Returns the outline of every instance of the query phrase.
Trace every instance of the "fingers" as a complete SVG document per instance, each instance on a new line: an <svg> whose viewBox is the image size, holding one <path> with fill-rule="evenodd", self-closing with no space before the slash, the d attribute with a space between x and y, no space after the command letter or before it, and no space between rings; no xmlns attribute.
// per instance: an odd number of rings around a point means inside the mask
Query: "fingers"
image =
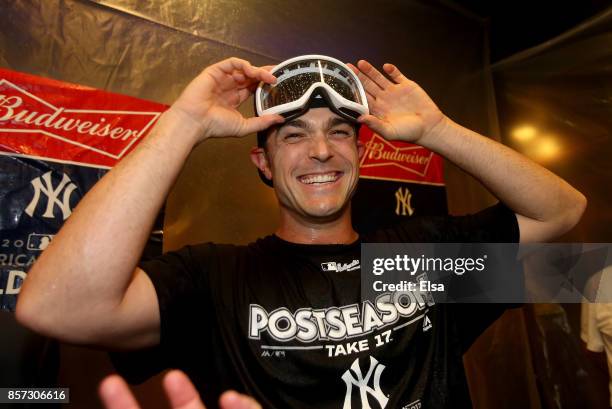
<svg viewBox="0 0 612 409"><path fill-rule="evenodd" d="M252 398L248 396L240 394L234 391L228 391L221 396L219 401L221 409L261 409L261 406Z"/></svg>
<svg viewBox="0 0 612 409"><path fill-rule="evenodd" d="M384 89L393 84L373 66L368 62L364 60L358 60L357 66L362 73L375 84L381 89Z"/></svg>
<svg viewBox="0 0 612 409"><path fill-rule="evenodd" d="M376 133L383 135L387 139L394 139L395 137L393 130L389 125L380 119L373 115L363 115L358 118L358 122L362 123L366 125Z"/></svg>
<svg viewBox="0 0 612 409"><path fill-rule="evenodd" d="M248 83L249 88L250 87L254 84L255 88L259 83L259 81L247 81L247 78L239 71L235 71L231 74L236 82L241 83ZM259 67L259 69L269 72L274 68L274 65L267 65ZM276 79L275 76L274 79Z"/></svg>
<svg viewBox="0 0 612 409"><path fill-rule="evenodd" d="M392 80L399 84L400 83L409 81L400 71L395 65L387 63L387 64L382 65L384 70L389 76Z"/></svg>
<svg viewBox="0 0 612 409"><path fill-rule="evenodd" d="M187 376L182 372L178 370L172 370L163 378L163 385L170 403L171 409L206 409L200 398L199 394Z"/></svg>
<svg viewBox="0 0 612 409"><path fill-rule="evenodd" d="M99 388L99 395L106 409L139 409L139 406L125 381L119 375L111 375L103 380Z"/></svg>
<svg viewBox="0 0 612 409"><path fill-rule="evenodd" d="M283 123L285 118L280 115L264 115L260 117L254 117L246 119L241 133L241 134L237 136L243 136L264 130L274 125Z"/></svg>
<svg viewBox="0 0 612 409"><path fill-rule="evenodd" d="M389 81L386 77L375 68L371 64L364 60L360 60L357 67L349 63L347 64L352 71L357 75L365 89L367 96L375 99L386 87L395 83L399 84L410 81L407 77L406 78L394 64L384 64L383 67L384 72L390 77L393 82Z"/></svg>
<svg viewBox="0 0 612 409"><path fill-rule="evenodd" d="M246 78L244 74L240 71L233 71L232 74L233 80L240 84L241 84L245 83L247 79Z"/></svg>
<svg viewBox="0 0 612 409"><path fill-rule="evenodd" d="M230 75L235 71L242 72L246 77L269 83L273 83L277 80L269 71L263 68L252 66L249 61L233 57L220 62L211 66L217 68Z"/></svg>
<svg viewBox="0 0 612 409"><path fill-rule="evenodd" d="M371 95L367 93L366 92L366 97L370 111L371 111L374 106L375 102L376 102L375 98Z"/></svg>
<svg viewBox="0 0 612 409"><path fill-rule="evenodd" d="M382 88L379 86L367 76L357 67L349 63L348 65L358 77L364 88L367 94L374 98L382 91Z"/></svg>
<svg viewBox="0 0 612 409"><path fill-rule="evenodd" d="M362 75L359 69L354 65L350 63L346 63L346 64L357 76L362 84L363 86Z"/></svg>

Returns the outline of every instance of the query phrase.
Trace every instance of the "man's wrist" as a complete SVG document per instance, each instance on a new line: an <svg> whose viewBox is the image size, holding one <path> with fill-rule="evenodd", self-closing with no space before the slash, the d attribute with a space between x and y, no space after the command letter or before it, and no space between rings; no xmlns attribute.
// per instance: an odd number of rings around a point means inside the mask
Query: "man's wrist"
<svg viewBox="0 0 612 409"><path fill-rule="evenodd" d="M207 139L204 125L200 122L196 121L193 117L179 108L172 106L163 113L158 122L158 129L156 135L167 134L173 139L174 143L188 143L190 148L194 147L198 144Z"/></svg>
<svg viewBox="0 0 612 409"><path fill-rule="evenodd" d="M436 147L437 149L438 144L444 140L445 136L449 134L451 128L454 124L452 120L445 115L443 115L440 119L415 142L416 143L434 152L437 152Z"/></svg>

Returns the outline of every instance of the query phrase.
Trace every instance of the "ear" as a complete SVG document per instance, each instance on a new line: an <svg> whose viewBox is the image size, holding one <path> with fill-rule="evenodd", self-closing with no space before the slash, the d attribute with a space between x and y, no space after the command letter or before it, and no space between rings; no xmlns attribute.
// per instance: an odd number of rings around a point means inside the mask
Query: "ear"
<svg viewBox="0 0 612 409"><path fill-rule="evenodd" d="M251 160L256 167L264 174L267 179L272 180L272 174L267 154L263 148L259 147L253 147L250 152L250 156Z"/></svg>

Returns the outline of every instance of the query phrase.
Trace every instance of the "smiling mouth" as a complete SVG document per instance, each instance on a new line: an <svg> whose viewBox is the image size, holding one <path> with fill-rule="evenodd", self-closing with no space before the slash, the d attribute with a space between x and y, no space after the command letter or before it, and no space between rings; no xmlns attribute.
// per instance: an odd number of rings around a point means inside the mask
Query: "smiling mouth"
<svg viewBox="0 0 612 409"><path fill-rule="evenodd" d="M333 172L324 173L316 174L309 174L301 176L297 178L301 183L309 185L320 185L333 183L337 181L341 177L343 173L335 171Z"/></svg>

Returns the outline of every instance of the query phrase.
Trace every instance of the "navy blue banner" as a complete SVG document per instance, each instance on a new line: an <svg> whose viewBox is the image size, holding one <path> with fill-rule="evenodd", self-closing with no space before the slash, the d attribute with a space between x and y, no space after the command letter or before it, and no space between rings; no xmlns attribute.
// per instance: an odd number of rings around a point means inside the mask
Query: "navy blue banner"
<svg viewBox="0 0 612 409"><path fill-rule="evenodd" d="M0 310L14 311L18 294L29 269L36 259L52 240L84 194L106 173L107 169L101 169L7 156L0 156Z"/></svg>

